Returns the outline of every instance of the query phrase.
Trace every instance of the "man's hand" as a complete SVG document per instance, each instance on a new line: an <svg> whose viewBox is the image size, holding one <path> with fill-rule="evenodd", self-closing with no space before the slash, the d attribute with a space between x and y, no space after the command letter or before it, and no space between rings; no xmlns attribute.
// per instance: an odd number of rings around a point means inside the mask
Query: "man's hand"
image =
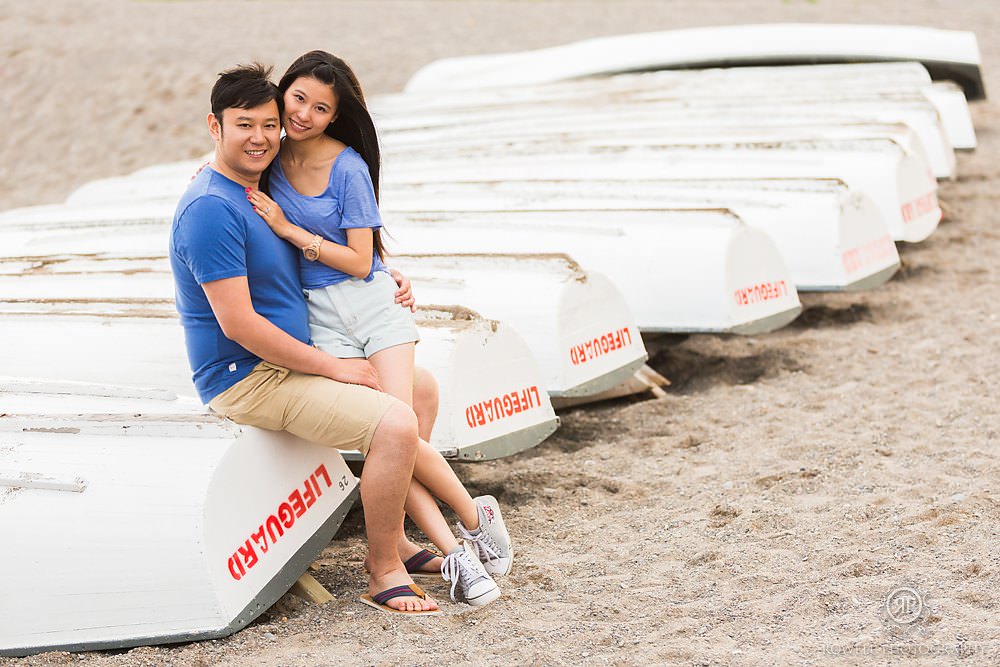
<svg viewBox="0 0 1000 667"><path fill-rule="evenodd" d="M373 366L365 359L338 359L294 338L254 311L246 276L237 276L204 283L202 287L225 336L234 341L258 357L277 365L299 372L327 377L337 381L365 386L381 391L378 375Z"/></svg>
<svg viewBox="0 0 1000 667"><path fill-rule="evenodd" d="M328 378L341 382L366 386L382 392L376 369L367 359L355 358L339 359L332 372L328 374Z"/></svg>
<svg viewBox="0 0 1000 667"><path fill-rule="evenodd" d="M401 273L395 269L390 268L389 273L396 282L399 288L395 293L395 302L399 304L403 307L408 307L413 312L415 312L415 299L412 292L412 287L410 281Z"/></svg>

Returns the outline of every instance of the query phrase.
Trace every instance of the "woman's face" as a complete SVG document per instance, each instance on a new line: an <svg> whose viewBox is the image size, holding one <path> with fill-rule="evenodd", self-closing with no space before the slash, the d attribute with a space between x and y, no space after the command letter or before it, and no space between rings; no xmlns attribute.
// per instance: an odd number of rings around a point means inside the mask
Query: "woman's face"
<svg viewBox="0 0 1000 667"><path fill-rule="evenodd" d="M289 87L284 94L284 115L282 120L286 134L290 139L298 141L314 138L323 133L328 124L335 120L337 113L337 97L330 85L311 77L298 77Z"/></svg>

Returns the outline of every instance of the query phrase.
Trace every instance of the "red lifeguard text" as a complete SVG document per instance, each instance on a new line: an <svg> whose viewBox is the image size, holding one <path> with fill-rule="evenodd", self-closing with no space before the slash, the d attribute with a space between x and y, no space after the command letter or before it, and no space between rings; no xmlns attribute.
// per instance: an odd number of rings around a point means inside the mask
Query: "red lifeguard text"
<svg viewBox="0 0 1000 667"><path fill-rule="evenodd" d="M465 411L468 426L473 429L511 416L532 409L537 408L541 405L539 391L537 386L532 386L496 396L468 406Z"/></svg>
<svg viewBox="0 0 1000 667"><path fill-rule="evenodd" d="M874 262L887 259L895 254L895 246L890 235L886 234L882 237L868 242L858 247L842 252L842 263L847 273L853 273Z"/></svg>
<svg viewBox="0 0 1000 667"><path fill-rule="evenodd" d="M321 464L316 470L305 479L300 488L294 489L272 514L267 517L242 545L237 548L228 561L228 570L232 577L238 581L259 562L260 557L264 554L284 535L285 531L293 527L297 519L305 514L323 494L323 488L329 489L334 486L325 465ZM343 475L335 483L342 492L351 486L347 475Z"/></svg>
<svg viewBox="0 0 1000 667"><path fill-rule="evenodd" d="M909 223L915 218L931 212L938 206L938 201L935 190L901 205L901 211L904 223Z"/></svg>
<svg viewBox="0 0 1000 667"><path fill-rule="evenodd" d="M630 331L628 327L622 327L583 343L574 345L570 350L570 360L573 365L578 365L622 348L631 346L632 342Z"/></svg>
<svg viewBox="0 0 1000 667"><path fill-rule="evenodd" d="M788 295L788 289L785 280L774 282L766 282L735 290L734 295L737 305L743 306L767 301L784 297Z"/></svg>

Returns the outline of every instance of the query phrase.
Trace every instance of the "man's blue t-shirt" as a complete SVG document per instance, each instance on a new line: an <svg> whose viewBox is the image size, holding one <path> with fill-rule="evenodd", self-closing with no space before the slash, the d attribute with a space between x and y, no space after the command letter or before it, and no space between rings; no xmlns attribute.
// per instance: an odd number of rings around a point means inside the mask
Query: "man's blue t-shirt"
<svg viewBox="0 0 1000 667"><path fill-rule="evenodd" d="M382 224L367 163L352 147L347 147L334 160L326 190L315 198L298 193L289 183L278 158L274 161L269 179L270 193L289 221L332 242L347 246L346 230L352 228L380 228ZM306 289L319 289L353 278L350 274L345 273L317 261L311 262L299 256L301 282ZM366 281L370 281L376 271L388 271L377 254L373 252L373 262Z"/></svg>
<svg viewBox="0 0 1000 667"><path fill-rule="evenodd" d="M187 351L196 389L205 403L246 377L261 359L225 336L202 289L202 284L226 278L247 276L253 310L304 344L309 342L307 309L299 280L296 249L276 236L255 212L247 199L244 187L209 168L205 168L190 185L178 204L172 224L169 253L175 284L175 301L185 333Z"/></svg>

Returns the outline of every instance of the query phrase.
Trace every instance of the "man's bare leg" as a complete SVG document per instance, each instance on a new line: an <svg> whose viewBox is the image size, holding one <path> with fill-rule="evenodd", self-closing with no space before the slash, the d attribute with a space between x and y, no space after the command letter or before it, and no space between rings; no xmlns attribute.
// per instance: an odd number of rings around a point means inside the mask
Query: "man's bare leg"
<svg viewBox="0 0 1000 667"><path fill-rule="evenodd" d="M368 541L369 593L373 596L392 587L411 584L412 580L406 572L398 553L404 502L410 483L418 437L416 419L409 407L395 403L383 417L375 431L361 477L361 495L364 508L366 532ZM433 610L439 607L434 600L407 596L392 598L386 602L387 606L404 611Z"/></svg>
<svg viewBox="0 0 1000 667"><path fill-rule="evenodd" d="M407 403L415 402L419 432L429 435L437 415L437 384L429 373L422 369L413 369L414 344L405 344L387 348L372 355L369 359L377 371L384 391ZM459 543L443 516L434 498L421 483L411 480L404 507L407 514L442 553L447 554L456 549ZM400 559L404 561L419 552L421 548L406 537L401 521L400 536L397 547ZM426 563L424 567L428 572L441 565L441 558Z"/></svg>

